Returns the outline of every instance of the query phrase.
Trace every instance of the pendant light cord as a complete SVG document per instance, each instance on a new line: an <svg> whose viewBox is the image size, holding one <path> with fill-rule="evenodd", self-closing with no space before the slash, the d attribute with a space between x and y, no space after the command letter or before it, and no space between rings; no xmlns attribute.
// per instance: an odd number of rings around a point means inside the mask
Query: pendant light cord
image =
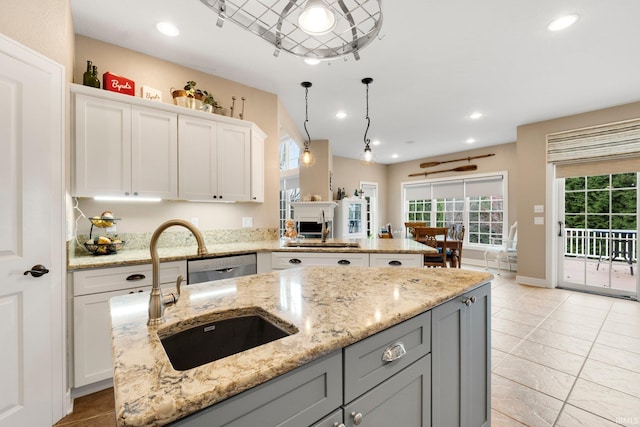
<svg viewBox="0 0 640 427"><path fill-rule="evenodd" d="M365 149L370 147L369 146L370 144L370 140L367 136L370 125L369 108L369 85L372 81L372 79L370 78L366 78L361 81L366 85L366 116L367 124L364 136Z"/></svg>
<svg viewBox="0 0 640 427"><path fill-rule="evenodd" d="M305 86L305 117L304 128L307 135L307 140L305 143L305 148L309 149L310 143L310 136L307 128L308 116L308 86Z"/></svg>

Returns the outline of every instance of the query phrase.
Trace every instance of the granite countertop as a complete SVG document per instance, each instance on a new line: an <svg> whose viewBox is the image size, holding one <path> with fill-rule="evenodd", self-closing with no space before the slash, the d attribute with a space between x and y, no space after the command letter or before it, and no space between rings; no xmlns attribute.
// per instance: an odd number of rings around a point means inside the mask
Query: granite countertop
<svg viewBox="0 0 640 427"><path fill-rule="evenodd" d="M360 248L320 247L288 247L282 240L270 240L235 243L206 244L210 257L259 252L318 252L351 253L423 253L436 250L410 239L360 239L352 240L328 239L329 242L359 242ZM92 255L69 257L67 267L69 271L82 269L129 265L147 264L152 262L149 249L142 249L130 250L124 249L116 254L99 256ZM197 254L197 246L178 246L158 249L161 262L198 258ZM320 242L320 239L305 239L306 242Z"/></svg>
<svg viewBox="0 0 640 427"><path fill-rule="evenodd" d="M186 416L399 323L491 280L492 274L456 269L442 269L354 267L303 267L276 272L185 286L178 304L165 309L166 323L158 327L146 327L149 294L133 294L111 298L112 338L114 361L114 384L117 422L119 426L160 426ZM157 333L184 329L195 325L189 319L206 317L210 322L220 312L240 313L248 310L263 310L298 329L297 333L261 346L185 371L174 371L163 349Z"/></svg>

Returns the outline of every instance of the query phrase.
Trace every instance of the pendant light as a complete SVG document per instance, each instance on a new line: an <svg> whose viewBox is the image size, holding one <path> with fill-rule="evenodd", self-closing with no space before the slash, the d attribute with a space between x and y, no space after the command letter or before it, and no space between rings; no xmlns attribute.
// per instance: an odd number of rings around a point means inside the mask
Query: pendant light
<svg viewBox="0 0 640 427"><path fill-rule="evenodd" d="M372 152L370 145L370 139L366 137L370 126L369 109L369 101L368 103L369 95L369 86L373 81L373 79L369 77L362 79L362 83L366 85L366 116L367 124L364 135L364 140L365 146L363 154L360 157L362 164L369 165L375 162L375 158Z"/></svg>
<svg viewBox="0 0 640 427"><path fill-rule="evenodd" d="M317 36L326 34L332 31L336 25L336 18L333 12L323 0L308 0L305 6L299 16L298 23L301 29L306 33L313 36Z"/></svg>
<svg viewBox="0 0 640 427"><path fill-rule="evenodd" d="M315 162L315 156L313 156L310 150L310 138L309 133L307 128L308 116L308 89L313 85L309 82L301 82L301 86L305 88L305 117L304 128L307 135L307 140L304 144L304 149L303 153L300 157L300 165L304 167L311 167Z"/></svg>

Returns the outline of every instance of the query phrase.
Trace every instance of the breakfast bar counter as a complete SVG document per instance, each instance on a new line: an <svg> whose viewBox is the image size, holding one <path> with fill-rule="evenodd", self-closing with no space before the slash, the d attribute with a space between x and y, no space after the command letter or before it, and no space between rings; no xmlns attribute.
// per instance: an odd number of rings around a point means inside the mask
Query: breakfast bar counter
<svg viewBox="0 0 640 427"><path fill-rule="evenodd" d="M181 419L307 364L432 309L481 286L488 289L492 274L455 269L438 269L367 267L305 267L191 285L183 288L179 301L165 310L165 323L156 327L147 326L149 296L145 293L120 296L111 299L112 336L116 414L118 426L160 426ZM283 328L298 331L290 335L236 354L186 370L176 371L169 360L159 337L223 318L240 316L252 312L265 313Z"/></svg>

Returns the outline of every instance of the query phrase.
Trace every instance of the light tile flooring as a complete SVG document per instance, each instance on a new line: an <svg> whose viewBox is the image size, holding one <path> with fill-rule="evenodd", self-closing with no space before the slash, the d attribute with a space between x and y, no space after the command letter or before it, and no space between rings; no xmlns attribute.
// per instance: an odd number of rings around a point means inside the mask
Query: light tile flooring
<svg viewBox="0 0 640 427"><path fill-rule="evenodd" d="M517 285L514 280L514 273L504 273L492 282L492 426L554 426L563 427L586 426L640 426L640 303L636 302L557 289L546 289Z"/></svg>
<svg viewBox="0 0 640 427"><path fill-rule="evenodd" d="M640 303L556 289L545 289L515 284L515 273L504 272L492 282L492 427L547 426L563 427L640 426ZM64 418L55 426L76 427L114 427L113 390L109 389L76 400L74 413Z"/></svg>

